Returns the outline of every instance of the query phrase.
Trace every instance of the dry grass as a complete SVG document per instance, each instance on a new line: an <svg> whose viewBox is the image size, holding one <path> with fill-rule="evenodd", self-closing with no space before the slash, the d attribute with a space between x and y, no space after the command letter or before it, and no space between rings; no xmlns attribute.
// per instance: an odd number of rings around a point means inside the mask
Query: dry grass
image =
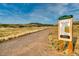
<svg viewBox="0 0 79 59"><path fill-rule="evenodd" d="M25 34L34 32L42 30L46 28L47 27L25 27L27 28L23 27L25 28L0 28L0 41L2 41L6 40L20 36Z"/></svg>
<svg viewBox="0 0 79 59"><path fill-rule="evenodd" d="M66 42L67 41L62 41L58 40L58 29L56 25L56 27L52 27L52 33L50 33L48 39L49 37L49 48L51 48L58 51L59 50L63 51L61 52L65 51L64 48L65 50L64 45ZM72 55L79 55L79 25L73 25L73 40L75 40L76 38L76 43L74 42L75 43L74 50L74 54ZM63 52L62 56L64 54L65 55ZM75 36L75 39L74 38Z"/></svg>

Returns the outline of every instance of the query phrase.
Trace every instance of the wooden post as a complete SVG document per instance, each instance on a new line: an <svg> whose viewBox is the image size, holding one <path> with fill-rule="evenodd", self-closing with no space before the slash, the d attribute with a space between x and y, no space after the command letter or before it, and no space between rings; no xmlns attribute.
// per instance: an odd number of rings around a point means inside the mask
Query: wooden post
<svg viewBox="0 0 79 59"><path fill-rule="evenodd" d="M65 52L67 55L72 55L73 53L73 46L72 41L69 41L68 44L68 46Z"/></svg>

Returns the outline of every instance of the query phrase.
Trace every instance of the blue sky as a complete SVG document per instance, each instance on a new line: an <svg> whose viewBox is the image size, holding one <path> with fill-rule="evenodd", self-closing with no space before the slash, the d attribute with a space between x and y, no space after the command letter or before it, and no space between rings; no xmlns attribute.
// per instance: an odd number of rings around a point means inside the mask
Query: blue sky
<svg viewBox="0 0 79 59"><path fill-rule="evenodd" d="M74 17L74 20L77 20L78 22L79 18L79 4L75 3L76 4L62 3L64 4L60 3L61 4L57 3L49 3L51 4L47 3L36 3L38 4L32 3L12 3L14 4L10 3L9 4L5 3L2 3L4 4L0 4L0 23L9 24L21 24L34 23L38 22L39 23L54 24L57 23L58 17L62 16L63 15L71 15L71 13Z"/></svg>

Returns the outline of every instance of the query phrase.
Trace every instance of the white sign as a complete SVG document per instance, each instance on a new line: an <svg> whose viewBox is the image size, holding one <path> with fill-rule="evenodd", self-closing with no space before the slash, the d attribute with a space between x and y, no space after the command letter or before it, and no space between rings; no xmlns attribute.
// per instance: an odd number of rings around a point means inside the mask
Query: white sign
<svg viewBox="0 0 79 59"><path fill-rule="evenodd" d="M59 20L58 25L58 36L59 40L72 41L72 18L68 19L62 20Z"/></svg>

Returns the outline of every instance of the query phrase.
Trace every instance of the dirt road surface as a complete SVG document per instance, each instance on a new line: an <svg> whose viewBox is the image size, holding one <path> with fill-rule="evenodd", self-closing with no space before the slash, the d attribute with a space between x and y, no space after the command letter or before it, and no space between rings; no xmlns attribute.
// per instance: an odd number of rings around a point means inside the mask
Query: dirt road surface
<svg viewBox="0 0 79 59"><path fill-rule="evenodd" d="M15 38L7 41L0 43L0 56L49 56L49 55L60 55L58 54L59 52L57 52L56 50L53 50L48 48L48 43L50 42L48 41L48 35L49 35L49 33L52 33L52 29L50 28L39 31L34 33L26 34L27 35L21 36L22 37ZM54 34L53 34L54 35ZM60 53L61 53L61 52Z"/></svg>
<svg viewBox="0 0 79 59"><path fill-rule="evenodd" d="M26 35L25 35L21 37L15 38L5 42L0 43L0 55L3 56L8 56L6 55L11 56L46 56L51 55L47 52L49 52L48 49L49 51L48 46L48 34L52 32L52 29L48 28L50 29L47 29L37 32ZM52 54L54 54L55 51L54 50Z"/></svg>

